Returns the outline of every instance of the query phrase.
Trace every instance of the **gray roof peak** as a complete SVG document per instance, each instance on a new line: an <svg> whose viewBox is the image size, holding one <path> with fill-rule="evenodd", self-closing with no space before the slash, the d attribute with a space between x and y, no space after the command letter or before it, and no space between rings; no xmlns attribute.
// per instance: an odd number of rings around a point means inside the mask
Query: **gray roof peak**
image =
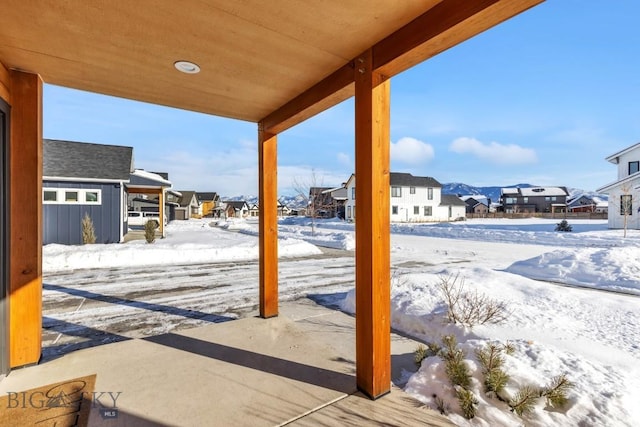
<svg viewBox="0 0 640 427"><path fill-rule="evenodd" d="M43 177L110 180L119 181L129 181L133 166L133 148L131 147L59 140L43 139Z"/></svg>
<svg viewBox="0 0 640 427"><path fill-rule="evenodd" d="M404 173L390 172L390 185L395 186L403 186L426 187L443 187L438 181L431 177L422 177L414 176L408 173Z"/></svg>

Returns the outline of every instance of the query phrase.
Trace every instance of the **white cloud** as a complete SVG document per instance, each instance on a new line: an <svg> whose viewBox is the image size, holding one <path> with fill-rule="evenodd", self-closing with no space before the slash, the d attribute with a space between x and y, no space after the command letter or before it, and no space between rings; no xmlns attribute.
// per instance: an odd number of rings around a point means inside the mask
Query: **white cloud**
<svg viewBox="0 0 640 427"><path fill-rule="evenodd" d="M354 167L351 158L348 154L341 152L340 151L337 155L337 159L339 163L347 167L352 168Z"/></svg>
<svg viewBox="0 0 640 427"><path fill-rule="evenodd" d="M431 145L411 137L403 137L395 143L391 142L391 156L392 160L410 164L420 164L431 160L434 156L434 150Z"/></svg>
<svg viewBox="0 0 640 427"><path fill-rule="evenodd" d="M256 195L258 187L257 174L258 167L257 144L252 141L241 140L228 149L221 150L203 148L198 150L192 150L167 151L153 155L146 154L136 155L136 166L147 170L168 172L174 189L179 190L214 191L224 196L247 195ZM181 146L177 142L175 146Z"/></svg>
<svg viewBox="0 0 640 427"><path fill-rule="evenodd" d="M461 154L469 153L481 159L496 164L518 164L535 163L537 160L536 152L532 149L526 148L513 144L504 145L496 142L492 142L485 144L474 138L462 137L454 140L448 148L452 151Z"/></svg>

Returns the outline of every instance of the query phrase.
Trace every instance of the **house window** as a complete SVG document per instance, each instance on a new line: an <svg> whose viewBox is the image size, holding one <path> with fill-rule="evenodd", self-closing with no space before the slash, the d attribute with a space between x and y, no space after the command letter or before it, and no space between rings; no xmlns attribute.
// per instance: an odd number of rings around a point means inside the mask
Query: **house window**
<svg viewBox="0 0 640 427"><path fill-rule="evenodd" d="M397 215L398 213L398 206L392 206L392 215Z"/></svg>
<svg viewBox="0 0 640 427"><path fill-rule="evenodd" d="M350 219L352 218L351 213L351 206L347 206L347 218Z"/></svg>
<svg viewBox="0 0 640 427"><path fill-rule="evenodd" d="M620 215L632 215L632 195L621 195L620 198Z"/></svg>
<svg viewBox="0 0 640 427"><path fill-rule="evenodd" d="M401 187L393 186L391 188L391 197L401 197L402 195Z"/></svg>
<svg viewBox="0 0 640 427"><path fill-rule="evenodd" d="M353 206L353 217L355 220L356 214L356 206Z"/></svg>
<svg viewBox="0 0 640 427"><path fill-rule="evenodd" d="M354 187L352 187L352 191L351 194L352 192L351 196L352 200L355 200L356 196L355 190L357 189Z"/></svg>
<svg viewBox="0 0 640 427"><path fill-rule="evenodd" d="M424 216L432 216L432 207L430 206L425 206L423 207L424 212Z"/></svg>
<svg viewBox="0 0 640 427"><path fill-rule="evenodd" d="M433 188L428 188L427 191L427 199L429 200L433 200Z"/></svg>
<svg viewBox="0 0 640 427"><path fill-rule="evenodd" d="M416 192L416 188L414 187L410 187L410 194L415 194Z"/></svg>
<svg viewBox="0 0 640 427"><path fill-rule="evenodd" d="M523 203L528 203L528 197L523 197Z"/></svg>
<svg viewBox="0 0 640 427"><path fill-rule="evenodd" d="M79 200L77 191L65 191L65 195L64 200L66 202L78 202Z"/></svg>
<svg viewBox="0 0 640 427"><path fill-rule="evenodd" d="M79 204L83 205L92 204L101 204L101 190L97 189L86 189L52 188L43 188L43 204Z"/></svg>
<svg viewBox="0 0 640 427"><path fill-rule="evenodd" d="M633 174L639 171L640 169L640 162L638 161L631 161L633 162L629 162L628 167L629 171L629 175Z"/></svg>
<svg viewBox="0 0 640 427"><path fill-rule="evenodd" d="M505 204L506 203L507 204L516 204L517 202L517 198L514 198L508 197L507 196Z"/></svg>
<svg viewBox="0 0 640 427"><path fill-rule="evenodd" d="M86 191L84 201L88 203L97 203L99 200L99 192L97 191Z"/></svg>
<svg viewBox="0 0 640 427"><path fill-rule="evenodd" d="M57 190L43 190L43 202L57 202Z"/></svg>
<svg viewBox="0 0 640 427"><path fill-rule="evenodd" d="M414 206L414 215L419 215L419 206Z"/></svg>

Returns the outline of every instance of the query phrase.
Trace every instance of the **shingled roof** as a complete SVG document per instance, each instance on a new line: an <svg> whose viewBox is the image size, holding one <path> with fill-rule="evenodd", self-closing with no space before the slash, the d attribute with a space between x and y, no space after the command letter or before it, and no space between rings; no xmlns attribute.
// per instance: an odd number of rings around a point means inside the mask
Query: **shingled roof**
<svg viewBox="0 0 640 427"><path fill-rule="evenodd" d="M172 183L159 174L154 172L150 172L140 169L136 169L131 173L130 178L130 182L128 187L134 187L138 186L145 187L171 187Z"/></svg>
<svg viewBox="0 0 640 427"><path fill-rule="evenodd" d="M223 202L227 205L227 207L231 206L232 207L236 210L242 210L245 205L248 207L248 204L244 201L225 201L227 202Z"/></svg>
<svg viewBox="0 0 640 427"><path fill-rule="evenodd" d="M447 205L456 206L466 206L466 203L462 199L457 196L453 195L447 195L443 194L442 196L441 194L441 206L449 206Z"/></svg>
<svg viewBox="0 0 640 427"><path fill-rule="evenodd" d="M185 207L190 206L192 199L196 194L196 192L194 191L179 191L182 195L180 199L179 203L181 207ZM197 196L196 199L197 201Z"/></svg>
<svg viewBox="0 0 640 427"><path fill-rule="evenodd" d="M59 140L43 139L43 177L48 178L67 178L100 180L129 181L133 166L133 147L107 145Z"/></svg>
<svg viewBox="0 0 640 427"><path fill-rule="evenodd" d="M197 192L195 193L197 198L199 202L208 201L214 201L218 199L219 199L219 197L216 192Z"/></svg>
<svg viewBox="0 0 640 427"><path fill-rule="evenodd" d="M390 185L395 186L402 186L425 187L443 187L438 181L431 177L420 177L414 176L408 173L400 173L390 172Z"/></svg>

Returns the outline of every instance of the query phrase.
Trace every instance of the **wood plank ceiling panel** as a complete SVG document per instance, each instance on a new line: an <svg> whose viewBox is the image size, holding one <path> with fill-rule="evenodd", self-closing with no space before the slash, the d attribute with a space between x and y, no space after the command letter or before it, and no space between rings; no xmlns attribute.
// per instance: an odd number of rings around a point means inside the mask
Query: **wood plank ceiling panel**
<svg viewBox="0 0 640 427"><path fill-rule="evenodd" d="M251 121L257 121L336 70L355 55L409 22L416 16L436 4L440 0L368 1L365 8L360 0L309 2L293 0L263 1L185 0L178 3L147 0L116 0L109 2L81 2L66 0L41 1L5 0L0 18L0 61L8 67L39 73L46 82L106 94ZM198 75L182 75L173 68L173 63L181 58L195 62L203 69Z"/></svg>

